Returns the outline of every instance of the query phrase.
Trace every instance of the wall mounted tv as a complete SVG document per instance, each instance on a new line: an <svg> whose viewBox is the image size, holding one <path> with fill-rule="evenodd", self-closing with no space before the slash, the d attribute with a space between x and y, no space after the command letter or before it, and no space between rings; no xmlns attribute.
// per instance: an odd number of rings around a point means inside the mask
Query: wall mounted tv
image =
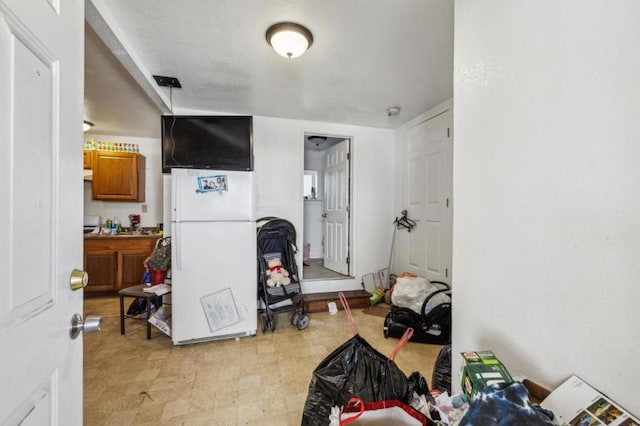
<svg viewBox="0 0 640 426"><path fill-rule="evenodd" d="M206 169L221 170L252 171L253 165L252 116L185 116L165 115L161 117L162 133L162 173L170 173L172 168Z"/></svg>

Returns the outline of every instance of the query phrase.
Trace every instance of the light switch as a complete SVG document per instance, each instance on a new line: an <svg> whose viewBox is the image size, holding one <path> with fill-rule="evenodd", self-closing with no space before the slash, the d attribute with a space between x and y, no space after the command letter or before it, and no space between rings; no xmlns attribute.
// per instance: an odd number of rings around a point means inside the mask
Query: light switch
<svg viewBox="0 0 640 426"><path fill-rule="evenodd" d="M148 212L148 208L147 204L142 204L141 207L141 211L142 213L146 213Z"/></svg>

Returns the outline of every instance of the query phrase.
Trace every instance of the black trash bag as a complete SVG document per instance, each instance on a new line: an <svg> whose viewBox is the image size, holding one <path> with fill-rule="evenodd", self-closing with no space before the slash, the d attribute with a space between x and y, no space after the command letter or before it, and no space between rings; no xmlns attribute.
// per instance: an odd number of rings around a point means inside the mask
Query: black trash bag
<svg viewBox="0 0 640 426"><path fill-rule="evenodd" d="M420 395L428 394L428 387L426 381L419 372L415 372L408 378L393 361L376 350L360 335L356 334L326 357L314 370L303 412L302 426L329 425L331 408L335 406L345 407L350 398L357 397L366 403L387 400L398 400L408 405L413 395L414 390Z"/></svg>
<svg viewBox="0 0 640 426"><path fill-rule="evenodd" d="M393 360L402 346L412 337L414 329L410 328L406 331L390 356L383 355L372 347L367 341L358 334L346 297L340 291L339 296L351 326L353 336L330 354L317 366L313 373L306 402L303 411L302 426L329 425L332 407L345 407L351 398L358 398L365 403L389 400L398 400L410 406L414 391L420 396L428 396L428 384L419 372L415 372L408 379Z"/></svg>
<svg viewBox="0 0 640 426"><path fill-rule="evenodd" d="M451 365L452 361L451 344L448 344L441 349L434 365L431 384L432 389L437 389L444 393L445 391L451 396Z"/></svg>

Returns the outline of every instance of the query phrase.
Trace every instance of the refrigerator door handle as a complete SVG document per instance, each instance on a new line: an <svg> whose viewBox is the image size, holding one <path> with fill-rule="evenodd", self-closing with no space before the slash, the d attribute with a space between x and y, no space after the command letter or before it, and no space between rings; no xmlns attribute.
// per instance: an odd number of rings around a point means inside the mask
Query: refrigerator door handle
<svg viewBox="0 0 640 426"><path fill-rule="evenodd" d="M175 230L175 235L173 235L172 240L173 244L175 244L175 257L176 269L180 270L182 269L181 264L181 254L182 250L181 243L181 239L179 235L180 224L176 223Z"/></svg>
<svg viewBox="0 0 640 426"><path fill-rule="evenodd" d="M177 177L174 179L175 185L175 201L173 205L172 204L173 212L173 219L176 223L180 221L180 209L178 209L178 206L181 206L181 193L180 188L181 186L178 178Z"/></svg>

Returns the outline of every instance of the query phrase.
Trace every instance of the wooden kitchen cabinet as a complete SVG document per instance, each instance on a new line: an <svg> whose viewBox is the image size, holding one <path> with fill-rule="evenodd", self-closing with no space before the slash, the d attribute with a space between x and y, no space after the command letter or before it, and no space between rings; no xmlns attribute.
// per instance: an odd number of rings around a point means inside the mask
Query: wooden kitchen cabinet
<svg viewBox="0 0 640 426"><path fill-rule="evenodd" d="M84 169L91 170L93 165L93 155L94 151L92 150L84 150Z"/></svg>
<svg viewBox="0 0 640 426"><path fill-rule="evenodd" d="M145 157L138 153L126 152L94 151L92 158L92 168L93 172L92 193L93 199L100 200L123 201L136 201L141 202L145 201Z"/></svg>
<svg viewBox="0 0 640 426"><path fill-rule="evenodd" d="M104 292L110 291L114 292L118 290L118 255L116 250L107 248L105 249L87 249L87 245L85 241L84 264L84 269L87 273L89 277L88 285L85 288L85 292L93 292L97 291Z"/></svg>
<svg viewBox="0 0 640 426"><path fill-rule="evenodd" d="M145 270L143 263L153 250L159 237L153 236L97 236L93 237L85 237L84 244L84 269L88 274L89 279L85 291L85 295L115 294L121 289L140 284Z"/></svg>

